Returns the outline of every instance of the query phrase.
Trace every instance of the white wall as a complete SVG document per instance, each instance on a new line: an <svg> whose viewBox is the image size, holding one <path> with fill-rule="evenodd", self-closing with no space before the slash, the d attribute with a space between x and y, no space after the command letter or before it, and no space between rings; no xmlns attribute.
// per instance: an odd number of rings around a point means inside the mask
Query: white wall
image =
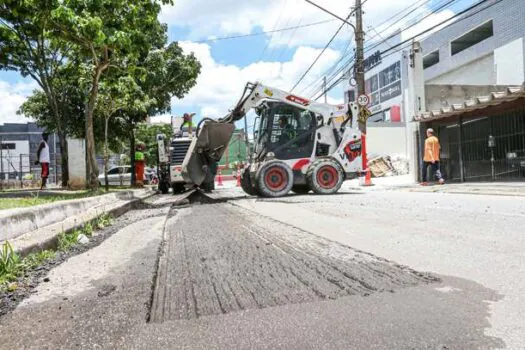
<svg viewBox="0 0 525 350"><path fill-rule="evenodd" d="M494 56L497 85L522 85L524 78L524 68L522 64L519 64L523 55L523 39L520 38L498 48L494 52Z"/></svg>
<svg viewBox="0 0 525 350"><path fill-rule="evenodd" d="M494 54L490 54L477 60L469 62L469 63L454 70L448 72L433 79L426 81L426 84L439 85L443 85L447 84L452 85L496 85L496 75L494 63L495 61Z"/></svg>
<svg viewBox="0 0 525 350"><path fill-rule="evenodd" d="M15 149L2 149L1 154L1 161L2 163L0 169L3 169L3 173L9 173L18 172L21 170L25 173L30 171L30 152L29 141L25 140L13 141L2 141L2 144L15 144ZM24 155L22 157L22 169L20 169L20 155Z"/></svg>
<svg viewBox="0 0 525 350"><path fill-rule="evenodd" d="M86 166L85 162L86 158L84 139L68 139L68 148L69 170L69 174L70 186L74 188L78 188L84 186L86 182L85 175L86 177Z"/></svg>
<svg viewBox="0 0 525 350"><path fill-rule="evenodd" d="M388 126L382 123L377 123L378 125L371 124L367 125L367 136L366 140L367 146L367 153L371 154L388 155L402 155L407 156L406 145L406 132L404 123L395 123L401 125L397 126L391 126L392 124L388 123Z"/></svg>

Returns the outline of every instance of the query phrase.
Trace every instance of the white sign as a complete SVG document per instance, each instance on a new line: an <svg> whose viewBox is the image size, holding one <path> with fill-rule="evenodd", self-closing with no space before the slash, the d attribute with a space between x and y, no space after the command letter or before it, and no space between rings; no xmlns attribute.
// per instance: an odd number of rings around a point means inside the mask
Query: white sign
<svg viewBox="0 0 525 350"><path fill-rule="evenodd" d="M360 95L357 101L360 106L366 106L368 105L370 101L369 102L369 97L366 95Z"/></svg>

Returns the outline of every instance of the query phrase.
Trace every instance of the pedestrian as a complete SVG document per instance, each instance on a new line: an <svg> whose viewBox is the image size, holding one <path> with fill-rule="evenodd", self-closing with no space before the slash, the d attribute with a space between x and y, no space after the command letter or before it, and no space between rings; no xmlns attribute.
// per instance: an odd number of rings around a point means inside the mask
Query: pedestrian
<svg viewBox="0 0 525 350"><path fill-rule="evenodd" d="M40 190L43 190L46 186L47 180L49 175L49 171L50 155L48 143L47 144L49 134L45 132L42 135L42 139L39 145L37 152L37 160L35 161L35 165L40 164L41 168L41 186Z"/></svg>
<svg viewBox="0 0 525 350"><path fill-rule="evenodd" d="M431 176L434 175L438 180L440 184L444 184L444 180L441 173L440 168L440 144L438 138L434 134L434 130L430 127L426 132L427 137L425 141L424 154L423 161L422 181L421 185L428 186L427 177L428 166L431 166L432 171Z"/></svg>

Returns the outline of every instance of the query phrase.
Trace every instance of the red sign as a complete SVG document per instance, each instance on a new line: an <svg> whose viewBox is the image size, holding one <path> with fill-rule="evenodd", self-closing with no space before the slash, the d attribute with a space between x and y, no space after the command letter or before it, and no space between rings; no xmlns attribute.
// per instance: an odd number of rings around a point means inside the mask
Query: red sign
<svg viewBox="0 0 525 350"><path fill-rule="evenodd" d="M303 105L304 106L308 106L310 103L310 101L306 99L294 95L290 95L286 97L286 99L292 102Z"/></svg>
<svg viewBox="0 0 525 350"><path fill-rule="evenodd" d="M361 140L356 140L358 141L351 141L345 146L344 151L344 152L349 162L351 162L361 155L361 148L362 150Z"/></svg>

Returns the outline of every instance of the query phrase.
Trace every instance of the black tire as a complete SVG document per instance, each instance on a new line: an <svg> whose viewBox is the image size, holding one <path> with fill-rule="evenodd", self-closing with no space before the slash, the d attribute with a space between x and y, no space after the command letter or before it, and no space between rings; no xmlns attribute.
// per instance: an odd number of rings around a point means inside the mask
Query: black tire
<svg viewBox="0 0 525 350"><path fill-rule="evenodd" d="M204 192L208 193L212 192L215 188L215 184L214 181L210 181L212 182L206 182L202 183L200 187Z"/></svg>
<svg viewBox="0 0 525 350"><path fill-rule="evenodd" d="M271 160L261 166L257 172L256 179L257 189L260 194L265 197L280 197L285 195L292 189L294 177L292 169L284 162L277 160Z"/></svg>
<svg viewBox="0 0 525 350"><path fill-rule="evenodd" d="M294 185L292 188L292 192L293 192L299 195L303 195L307 194L310 190L310 187L307 185Z"/></svg>
<svg viewBox="0 0 525 350"><path fill-rule="evenodd" d="M242 188L245 193L251 196L254 196L258 194L257 190L253 185L251 180L249 168L246 168L242 174L240 183Z"/></svg>
<svg viewBox="0 0 525 350"><path fill-rule="evenodd" d="M167 184L164 182L160 182L158 186L159 191L163 194L167 194L169 192L169 188L168 184Z"/></svg>
<svg viewBox="0 0 525 350"><path fill-rule="evenodd" d="M183 192L185 188L183 183L173 183L172 186L173 194L178 194Z"/></svg>
<svg viewBox="0 0 525 350"><path fill-rule="evenodd" d="M340 165L333 158L320 158L313 162L308 169L307 174L307 182L315 194L335 194L340 188L344 180L344 174Z"/></svg>

